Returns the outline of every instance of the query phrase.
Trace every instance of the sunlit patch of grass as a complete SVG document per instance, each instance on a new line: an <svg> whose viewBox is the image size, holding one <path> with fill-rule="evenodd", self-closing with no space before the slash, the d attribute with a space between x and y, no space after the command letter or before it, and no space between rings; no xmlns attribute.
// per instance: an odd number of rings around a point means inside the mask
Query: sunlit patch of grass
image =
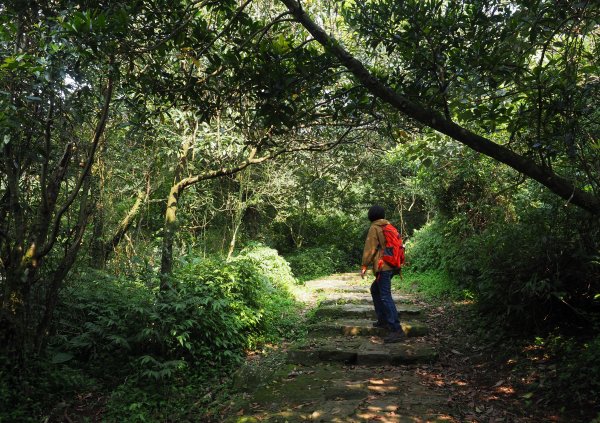
<svg viewBox="0 0 600 423"><path fill-rule="evenodd" d="M422 295L425 299L432 300L448 299L454 301L472 301L474 298L474 294L467 290L460 288L454 280L444 271L435 269L421 272L414 272L409 269L403 271L402 278L395 277L393 281L394 288L410 293Z"/></svg>

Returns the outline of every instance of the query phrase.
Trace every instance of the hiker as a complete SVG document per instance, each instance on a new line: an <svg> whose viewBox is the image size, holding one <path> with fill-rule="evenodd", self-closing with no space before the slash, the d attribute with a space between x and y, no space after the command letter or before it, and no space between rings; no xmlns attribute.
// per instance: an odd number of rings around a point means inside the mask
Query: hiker
<svg viewBox="0 0 600 423"><path fill-rule="evenodd" d="M368 218L372 222L366 238L362 260L361 273L363 279L369 265L372 265L375 278L371 286L370 290L378 320L372 326L388 328L390 331L387 337L384 338L384 343L390 343L399 342L405 338L399 322L398 312L391 293L391 279L395 270L388 263L382 260L384 250L386 243L382 228L390 223L385 218L385 212L384 208L378 205L373 205L368 212Z"/></svg>

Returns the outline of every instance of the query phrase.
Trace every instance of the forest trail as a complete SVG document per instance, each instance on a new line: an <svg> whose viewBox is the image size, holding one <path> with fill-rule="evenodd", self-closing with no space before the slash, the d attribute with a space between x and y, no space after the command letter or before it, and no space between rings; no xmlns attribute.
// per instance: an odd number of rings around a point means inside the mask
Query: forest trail
<svg viewBox="0 0 600 423"><path fill-rule="evenodd" d="M356 274L343 274L308 282L307 286L316 306L313 310L308 335L302 342L288 346L285 361L268 370L263 366L245 366L235 379L239 397L226 409L227 422L296 422L307 421L332 422L452 422L447 394L427 380L427 368L437 359L436 346L428 344L428 329L423 312L411 297L394 293L403 329L407 336L404 342L396 344L383 344L384 330L372 327L375 316L369 291L370 279L361 280Z"/></svg>

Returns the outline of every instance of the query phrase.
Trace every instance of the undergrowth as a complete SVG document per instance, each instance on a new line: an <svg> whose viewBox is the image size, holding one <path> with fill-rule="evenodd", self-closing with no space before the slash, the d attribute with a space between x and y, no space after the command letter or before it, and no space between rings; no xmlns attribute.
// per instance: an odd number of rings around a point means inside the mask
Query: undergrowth
<svg viewBox="0 0 600 423"><path fill-rule="evenodd" d="M394 289L400 289L405 292L418 294L425 299L430 301L441 300L452 300L456 301L473 298L473 294L467 290L460 288L457 284L454 279L449 276L447 272L437 269L433 269L422 271L415 271L407 268L402 271L402 278L398 277L394 277L393 282Z"/></svg>
<svg viewBox="0 0 600 423"><path fill-rule="evenodd" d="M227 376L241 361L246 351L258 348L262 345L296 337L301 331L299 307L292 293L297 283L287 263L275 250L259 245L252 245L228 263L218 257L201 259L191 255L181 257L172 276L172 289L160 293L158 280L155 274L143 271L138 274L117 275L103 271L81 269L63 290L53 335L45 354L29 367L28 371L10 380L3 377L14 373L0 368L0 421L37 421L69 418L80 421L93 411L81 406L79 398L94 396L103 399L95 406L101 408L103 421L199 421L203 412L203 406L210 403L219 390L225 389Z"/></svg>
<svg viewBox="0 0 600 423"><path fill-rule="evenodd" d="M555 332L542 336L538 336L531 340L521 340L522 347L521 358L516 360L513 372L526 382L524 399L551 404L567 416L590 416L599 407L598 400L600 396L600 336L596 335L585 339Z"/></svg>
<svg viewBox="0 0 600 423"><path fill-rule="evenodd" d="M347 257L334 245L329 247L312 247L301 249L293 253L286 255L286 259L290 264L292 270L297 279L302 282L339 272L348 270Z"/></svg>

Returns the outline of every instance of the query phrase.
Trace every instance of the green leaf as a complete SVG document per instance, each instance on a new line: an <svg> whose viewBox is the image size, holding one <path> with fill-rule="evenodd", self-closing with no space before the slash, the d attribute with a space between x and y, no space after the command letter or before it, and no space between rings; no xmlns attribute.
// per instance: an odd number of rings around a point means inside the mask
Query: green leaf
<svg viewBox="0 0 600 423"><path fill-rule="evenodd" d="M60 352L58 353L57 353L52 357L51 362L54 364L61 364L69 361L73 359L73 355L68 353Z"/></svg>
<svg viewBox="0 0 600 423"><path fill-rule="evenodd" d="M523 395L522 394L522 398L527 399L531 399L533 396L534 395L533 392L529 392L527 393Z"/></svg>

